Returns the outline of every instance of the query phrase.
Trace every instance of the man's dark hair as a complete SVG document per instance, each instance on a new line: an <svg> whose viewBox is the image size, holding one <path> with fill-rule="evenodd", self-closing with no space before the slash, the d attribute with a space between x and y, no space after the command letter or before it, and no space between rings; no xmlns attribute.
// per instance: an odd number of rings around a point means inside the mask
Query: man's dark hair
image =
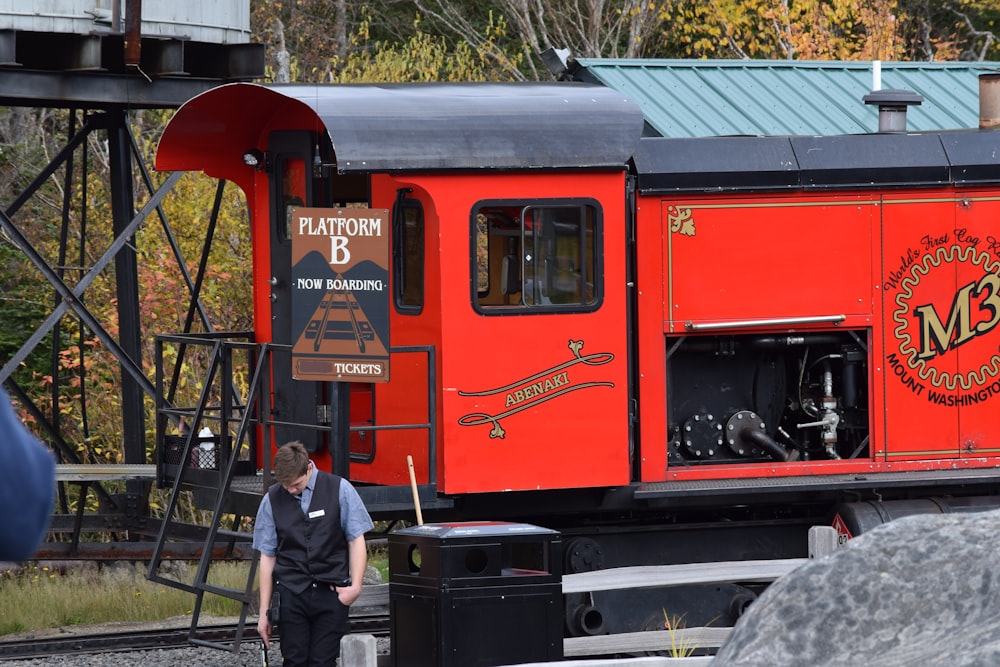
<svg viewBox="0 0 1000 667"><path fill-rule="evenodd" d="M309 461L309 454L301 442L297 441L292 441L280 447L274 457L274 475L276 480L283 485L290 484L307 473Z"/></svg>

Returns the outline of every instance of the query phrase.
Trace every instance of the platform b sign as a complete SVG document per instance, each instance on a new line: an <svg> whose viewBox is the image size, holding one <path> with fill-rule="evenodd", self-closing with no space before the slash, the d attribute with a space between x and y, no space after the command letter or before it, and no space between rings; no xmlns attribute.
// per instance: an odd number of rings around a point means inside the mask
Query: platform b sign
<svg viewBox="0 0 1000 667"><path fill-rule="evenodd" d="M387 382L389 378L389 237L391 232L388 211L384 209L295 208L291 211L292 271L292 325L294 344L292 352L293 378L301 380L364 382Z"/></svg>

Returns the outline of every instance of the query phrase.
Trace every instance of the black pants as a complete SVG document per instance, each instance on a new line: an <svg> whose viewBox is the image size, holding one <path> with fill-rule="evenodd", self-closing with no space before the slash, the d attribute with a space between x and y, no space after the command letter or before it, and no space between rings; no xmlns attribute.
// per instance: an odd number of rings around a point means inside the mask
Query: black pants
<svg viewBox="0 0 1000 667"><path fill-rule="evenodd" d="M330 588L329 584L317 583L300 594L295 594L279 585L281 618L279 627L281 652L283 657L283 667L333 667L339 654L341 638L348 632L348 607L341 603L336 592Z"/></svg>

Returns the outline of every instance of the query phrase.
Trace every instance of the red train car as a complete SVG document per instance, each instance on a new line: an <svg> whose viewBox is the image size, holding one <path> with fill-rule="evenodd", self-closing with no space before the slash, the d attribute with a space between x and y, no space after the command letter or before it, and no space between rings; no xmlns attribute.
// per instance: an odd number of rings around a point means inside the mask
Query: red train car
<svg viewBox="0 0 1000 667"><path fill-rule="evenodd" d="M366 313L388 356L388 374L371 382L297 379L290 360L275 356L267 372L275 441L302 439L320 463L356 481L375 515L388 518L406 510L409 455L430 517L525 520L564 531L567 572L621 565L804 556L808 526L834 520L846 536L894 514L994 506L1000 445L992 417L1000 391L1000 232L1000 133L975 130L916 134L889 132L829 137L644 138L642 112L620 93L597 86L560 83L523 85L223 86L187 102L166 128L156 157L159 170L196 170L237 183L246 194L252 216L255 344L292 345L302 331L324 332L326 324L293 313L293 219L299 206L334 211L385 211L387 306L383 315L362 293L339 313ZM641 628L675 608L692 624L733 621L751 588L729 585L706 590L609 592L587 601L605 610L602 631ZM569 620L571 635L594 631Z"/></svg>

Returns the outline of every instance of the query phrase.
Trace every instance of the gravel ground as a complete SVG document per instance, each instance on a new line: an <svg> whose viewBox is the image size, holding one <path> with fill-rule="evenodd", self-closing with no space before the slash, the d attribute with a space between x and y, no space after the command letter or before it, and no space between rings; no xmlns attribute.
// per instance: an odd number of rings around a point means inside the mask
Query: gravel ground
<svg viewBox="0 0 1000 667"><path fill-rule="evenodd" d="M125 665L132 665L144 667L261 667L260 645L255 642L243 647L238 655L223 650L198 647L77 655L56 656L36 659L3 661L4 667L119 667ZM281 658L279 646L276 642L271 645L268 655L269 664L274 667L281 667ZM380 666L389 664L388 647L388 639L379 639L379 655L378 662Z"/></svg>
<svg viewBox="0 0 1000 667"><path fill-rule="evenodd" d="M0 660L4 667L121 667L125 666L154 667L261 667L260 641L249 641L243 644L239 653L196 646L183 648L66 655L20 660ZM15 640L48 634L64 635L73 634L84 636L88 634L124 631L131 629L189 628L190 617L179 617L151 623L113 623L67 627L33 631L3 636L1 640ZM378 638L378 667L389 666L389 638ZM269 666L281 667L280 640L271 643L268 654ZM202 623L208 625L214 623L235 623L237 618L215 618L208 616L201 616ZM375 570L371 579L366 574L366 583L373 584L383 583Z"/></svg>
<svg viewBox="0 0 1000 667"><path fill-rule="evenodd" d="M239 653L198 646L168 649L153 649L72 655L66 655L20 660L0 660L3 667L121 667L125 665L147 667L258 667L262 665L259 640L248 640L243 643ZM148 630L180 628L186 630L190 625L190 617L178 617L157 622L145 623L114 623L63 627L4 636L4 640L18 640L55 635L60 636L77 635L82 637L96 633L120 632L130 630ZM379 667L388 666L390 662L390 642L388 637L378 637L377 642ZM269 666L281 667L280 639L275 639L268 652ZM202 618L206 625L236 622L236 618L218 618L207 616Z"/></svg>
<svg viewBox="0 0 1000 667"><path fill-rule="evenodd" d="M125 665L133 665L145 667L260 667L261 663L260 651L244 648L238 655L220 650L198 647L190 648L92 654L69 656L59 656L37 659L5 661L4 665L14 667L121 667ZM276 644L272 645L269 655L270 665L277 667L281 665L280 653Z"/></svg>

